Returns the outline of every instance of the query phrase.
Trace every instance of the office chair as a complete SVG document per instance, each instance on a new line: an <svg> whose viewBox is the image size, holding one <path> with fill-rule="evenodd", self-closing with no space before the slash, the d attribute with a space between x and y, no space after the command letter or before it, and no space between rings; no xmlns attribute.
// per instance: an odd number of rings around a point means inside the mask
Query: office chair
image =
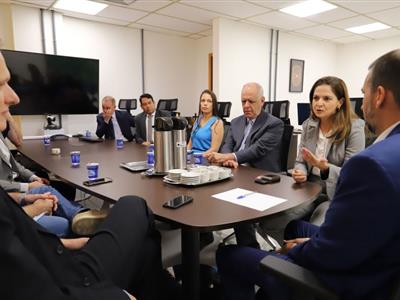
<svg viewBox="0 0 400 300"><path fill-rule="evenodd" d="M118 108L121 110L125 110L130 114L131 114L130 110L135 110L137 107L137 99L120 99L118 104Z"/></svg>
<svg viewBox="0 0 400 300"><path fill-rule="evenodd" d="M263 107L264 110L276 117L280 118L285 124L289 124L290 126L289 112L289 108L290 104L289 100L282 100L278 101L272 101L264 102Z"/></svg>
<svg viewBox="0 0 400 300"><path fill-rule="evenodd" d="M178 103L178 99L176 98L172 99L159 99L158 103L157 104L157 110L164 110L168 111L173 112L177 110Z"/></svg>
<svg viewBox="0 0 400 300"><path fill-rule="evenodd" d="M363 98L361 97L357 97L359 98L350 98L350 102L355 113L362 119L364 119L364 116L361 108L362 106Z"/></svg>
<svg viewBox="0 0 400 300"><path fill-rule="evenodd" d="M286 124L285 123L284 128L281 144L281 171L285 173L286 175L287 171L288 159L289 155L292 138L294 127L290 125Z"/></svg>
<svg viewBox="0 0 400 300"><path fill-rule="evenodd" d="M285 282L293 288L297 297L295 299L304 300L322 299L325 300L338 300L340 299L334 292L323 286L313 272L291 262L269 255L260 261L260 268L271 275L278 276L281 281ZM389 300L396 300L400 299L400 276L394 280L390 295Z"/></svg>
<svg viewBox="0 0 400 300"><path fill-rule="evenodd" d="M230 122L227 121L226 118L229 118L232 105L232 103L230 102L224 102L218 101L217 103L217 107L218 115L222 120L224 123L230 125Z"/></svg>

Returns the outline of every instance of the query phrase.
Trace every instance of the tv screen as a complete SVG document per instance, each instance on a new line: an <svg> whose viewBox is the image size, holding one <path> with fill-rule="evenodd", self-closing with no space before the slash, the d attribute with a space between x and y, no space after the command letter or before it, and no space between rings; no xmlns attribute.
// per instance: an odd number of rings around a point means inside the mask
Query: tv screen
<svg viewBox="0 0 400 300"><path fill-rule="evenodd" d="M297 103L298 121L298 125L302 125L305 120L310 117L310 103Z"/></svg>
<svg viewBox="0 0 400 300"><path fill-rule="evenodd" d="M11 77L9 84L19 96L21 100L19 104L10 108L11 114L16 115L68 114L97 114L99 110L99 61L94 59L81 58L53 55L6 50L2 50L2 53L5 58Z"/></svg>
<svg viewBox="0 0 400 300"><path fill-rule="evenodd" d="M362 108L363 98L361 97L353 97L355 98L350 98L350 102L355 113L362 119L364 119L363 110L362 112L361 106Z"/></svg>

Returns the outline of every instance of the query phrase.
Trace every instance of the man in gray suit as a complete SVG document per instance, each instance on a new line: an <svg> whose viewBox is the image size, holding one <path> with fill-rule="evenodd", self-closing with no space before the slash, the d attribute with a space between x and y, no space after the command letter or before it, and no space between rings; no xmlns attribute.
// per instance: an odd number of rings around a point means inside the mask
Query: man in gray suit
<svg viewBox="0 0 400 300"><path fill-rule="evenodd" d="M231 121L231 125L221 150L222 153L211 152L207 157L211 162L221 163L225 166L236 167L240 164L245 164L250 166L275 172L280 172L280 148L284 125L282 121L263 110L263 105L265 98L263 95L263 88L257 83L252 82L244 85L242 89L241 98L243 114Z"/></svg>
<svg viewBox="0 0 400 300"><path fill-rule="evenodd" d="M142 108L143 112L139 114L135 117L136 133L136 141L138 144L142 144L147 146L153 143L154 139L154 133L153 129L155 118L160 117L170 117L171 115L169 112L155 109L155 104L153 98L150 94L142 94L139 99L141 108Z"/></svg>
<svg viewBox="0 0 400 300"><path fill-rule="evenodd" d="M231 125L220 153L213 152L206 156L212 162L220 163L225 166L236 167L240 164L245 164L254 167L276 172L280 172L280 148L284 125L281 120L262 110L265 98L263 94L263 89L260 84L252 82L244 85L241 94L241 99L243 111L243 115L236 118L231 121ZM260 248L256 239L254 227L250 224L243 224L235 227L236 240L238 245Z"/></svg>

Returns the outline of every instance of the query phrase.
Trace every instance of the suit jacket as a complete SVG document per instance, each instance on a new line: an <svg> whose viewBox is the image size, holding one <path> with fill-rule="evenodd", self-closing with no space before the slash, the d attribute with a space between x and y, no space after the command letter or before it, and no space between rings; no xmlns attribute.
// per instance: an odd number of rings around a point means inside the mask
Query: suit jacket
<svg viewBox="0 0 400 300"><path fill-rule="evenodd" d="M397 125L386 139L371 146L353 157L343 166L338 181L335 195L327 212L325 221L321 226L318 232L307 242L294 247L288 254L294 262L311 270L320 278L323 283L334 290L345 299L387 299L394 277L400 275L400 220L399 216L400 206L400 152L394 149L400 149L400 125Z"/></svg>
<svg viewBox="0 0 400 300"><path fill-rule="evenodd" d="M349 135L342 143L338 144L332 143L328 151L327 159L329 163L329 176L326 180L327 194L331 200L335 191L337 179L340 173L340 171L344 163L351 157L365 148L365 134L364 130L365 122L361 119L353 119L351 126L351 131ZM319 134L319 120L315 120L309 117L303 124L303 129L299 150L303 147L308 149L313 153L315 153ZM303 160L300 150L296 160L295 168L303 171L305 174L310 175L312 170L312 166Z"/></svg>
<svg viewBox="0 0 400 300"><path fill-rule="evenodd" d="M45 300L80 299L84 300L95 299L117 299L126 300L127 296L122 290L109 281L102 271L100 265L92 271L84 266L84 256L78 256L64 247L56 236L48 232L24 213L22 209L0 188L0 234L1 238L0 249L0 276L1 280L0 293L2 299L38 299Z"/></svg>
<svg viewBox="0 0 400 300"><path fill-rule="evenodd" d="M146 131L146 115L143 111L135 117L136 130L136 134L135 138L137 143L141 144L145 141L147 140ZM155 118L160 117L170 117L171 113L169 111L157 110L155 112Z"/></svg>
<svg viewBox="0 0 400 300"><path fill-rule="evenodd" d="M253 167L254 167L274 172L279 172L281 168L280 163L280 157L281 143L284 126L281 120L264 111L262 111L254 123L247 139L245 149L239 151L240 146L244 137L244 133L246 125L246 117L243 115L236 118L231 121L231 125L228 132L224 143L221 150L222 153L229 153L234 152L237 158L238 164L247 163Z"/></svg>
<svg viewBox="0 0 400 300"><path fill-rule="evenodd" d="M117 121L120 127L121 131L123 135L128 141L132 141L134 139L134 135L131 130L132 127L135 127L135 121L134 117L127 112L123 111L116 110L115 112ZM114 129L111 119L108 125L105 121L101 113L97 117L97 126L96 135L100 138L102 138L104 134L106 139L115 139Z"/></svg>
<svg viewBox="0 0 400 300"><path fill-rule="evenodd" d="M1 160L0 165L0 186L8 192L17 192L21 191L21 184L14 180L17 178L19 181L28 183L34 174L33 172L25 168L20 164L16 161L11 153L10 159L11 167L7 164L4 154L0 150L0 156ZM5 143L4 139L0 134L0 139Z"/></svg>

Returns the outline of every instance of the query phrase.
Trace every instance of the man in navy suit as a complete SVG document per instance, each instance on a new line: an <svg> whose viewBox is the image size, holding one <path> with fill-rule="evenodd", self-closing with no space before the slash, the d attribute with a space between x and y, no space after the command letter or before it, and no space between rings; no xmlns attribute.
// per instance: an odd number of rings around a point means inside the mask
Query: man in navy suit
<svg viewBox="0 0 400 300"><path fill-rule="evenodd" d="M335 194L323 224L319 228L303 221L292 221L286 228L286 245L277 253L270 253L256 249L234 246L222 247L217 254L217 263L225 289L225 299L254 299L254 284L261 286L260 293L268 299L285 299L291 291L276 279L262 272L258 267L261 259L267 255L274 255L293 262L313 271L322 283L337 293L341 299L387 299L395 280L400 275L400 179L400 52L399 48L380 57L371 65L362 90L364 94L363 111L366 122L378 136L374 144L348 161L342 169Z"/></svg>
<svg viewBox="0 0 400 300"><path fill-rule="evenodd" d="M125 111L116 110L116 102L114 98L110 96L107 96L102 99L102 106L103 112L97 115L97 126L96 135L101 139L104 135L106 139L124 138L128 141L132 141L134 138L131 128L135 127L135 122L134 117Z"/></svg>

